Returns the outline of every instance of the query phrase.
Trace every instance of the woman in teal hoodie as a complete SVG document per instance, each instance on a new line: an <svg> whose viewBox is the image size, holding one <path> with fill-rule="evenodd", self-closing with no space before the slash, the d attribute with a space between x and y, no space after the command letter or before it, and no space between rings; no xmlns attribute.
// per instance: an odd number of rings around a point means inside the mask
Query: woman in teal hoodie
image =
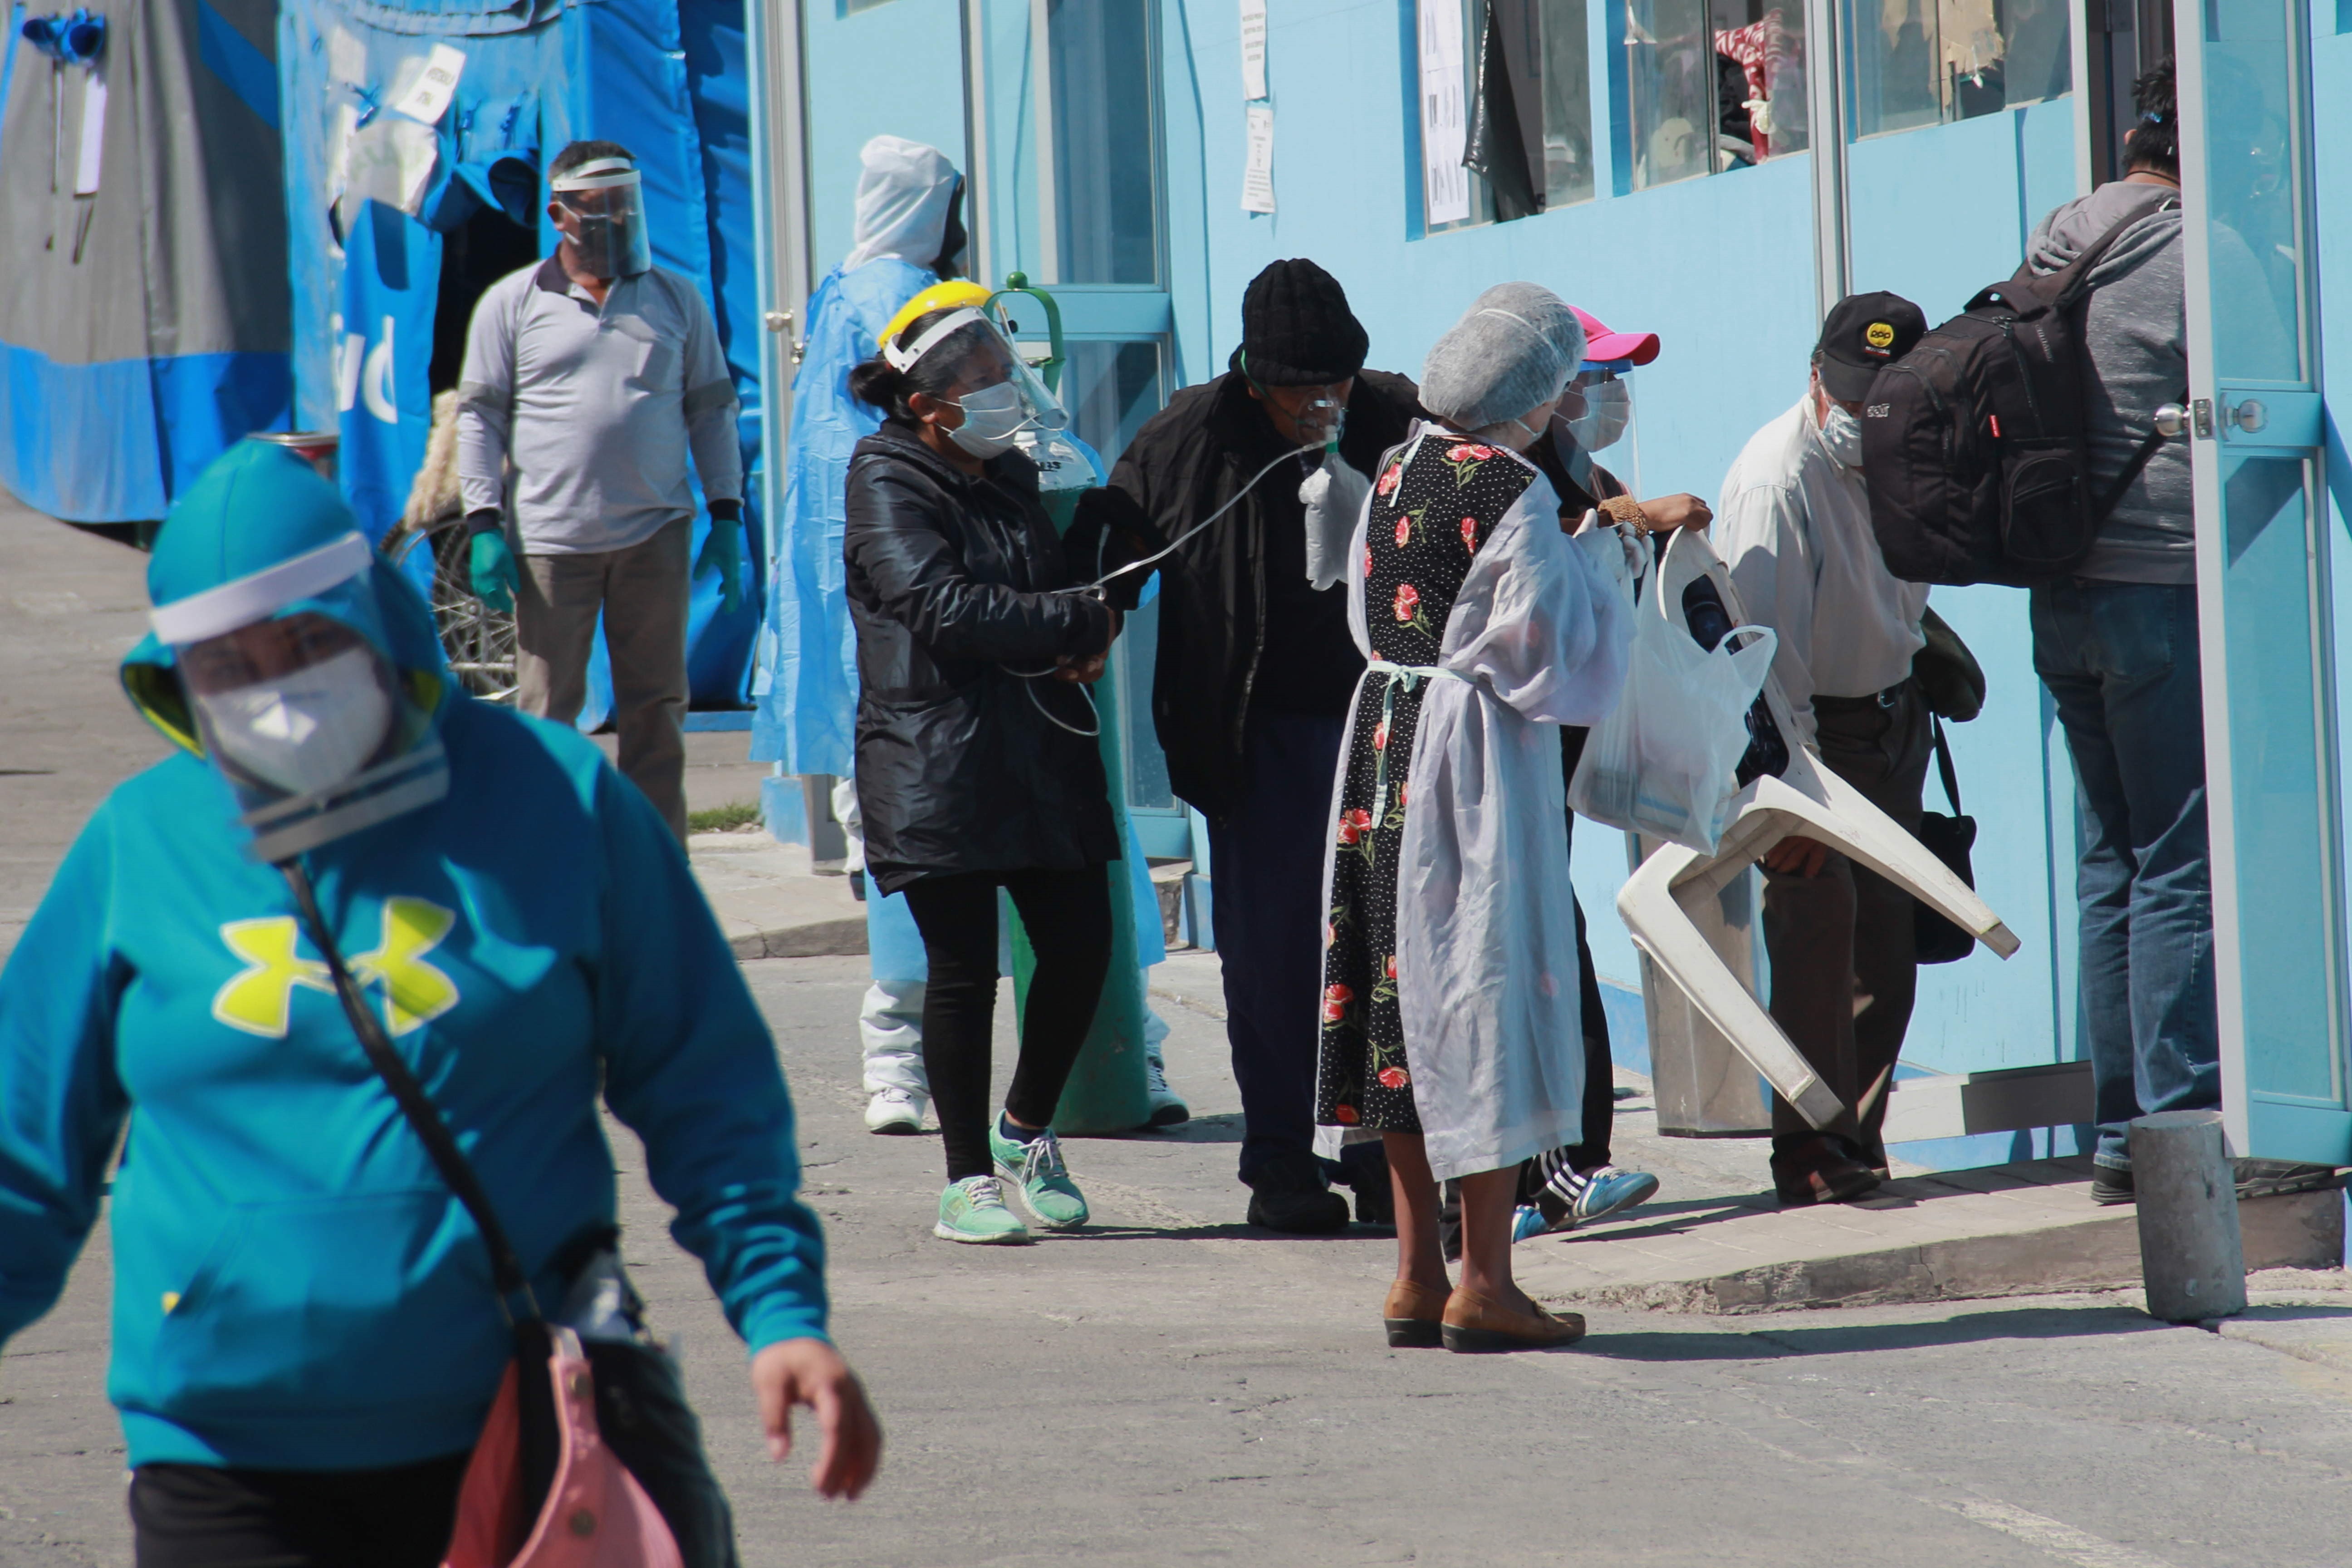
<svg viewBox="0 0 2352 1568"><path fill-rule="evenodd" d="M282 862L299 863L362 991L472 1162L544 1305L564 1301L577 1256L615 1220L614 1161L597 1120L597 1095L644 1140L650 1178L745 1342L772 1453L782 1456L793 1404L814 1405L823 1429L817 1489L855 1497L877 1465L881 1437L856 1379L828 1342L819 1224L801 1201L793 1113L769 1034L675 843L649 804L573 731L474 700L448 677L426 608L408 583L375 561L335 489L290 452L249 441L225 455L171 510L149 568L153 632L124 662L124 688L176 752L117 788L84 828L0 978L0 1342L49 1309L100 1209L119 1131L129 1127L110 1194L114 1293L110 1394L125 1427L141 1563L439 1563L460 1475L512 1352L482 1238L369 1063L304 928Z"/></svg>

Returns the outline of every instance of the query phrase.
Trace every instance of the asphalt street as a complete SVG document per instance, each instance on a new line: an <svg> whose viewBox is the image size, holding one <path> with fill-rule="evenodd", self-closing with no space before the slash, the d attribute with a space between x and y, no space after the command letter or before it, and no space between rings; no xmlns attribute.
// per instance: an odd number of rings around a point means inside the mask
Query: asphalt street
<svg viewBox="0 0 2352 1568"><path fill-rule="evenodd" d="M875 1138L863 1131L854 1023L865 961L809 958L747 965L796 1094L811 1200L826 1219L839 1342L868 1379L889 1434L881 1480L854 1506L813 1500L797 1460L771 1467L753 1423L743 1359L692 1262L669 1239L633 1137L615 1129L630 1259L661 1326L678 1339L715 1461L735 1500L747 1564L1284 1563L1884 1565L1887 1568L2287 1568L2352 1563L2352 1376L2260 1345L2150 1321L2125 1294L1722 1319L1597 1311L1584 1343L1556 1354L1478 1357L1388 1350L1376 1320L1392 1247L1378 1234L1289 1240L1248 1229L1233 1173L1239 1110L1217 1021L1203 1008L1166 1002L1171 1074L1199 1114L1176 1132L1070 1145L1096 1223L1024 1249L959 1247L929 1236L941 1174L938 1138ZM0 504L0 952L103 790L162 749L114 691L111 664L140 631L137 555ZM0 1568L130 1563L120 1433L103 1396L109 1260L101 1225L58 1309L0 1359ZM1739 1163L1723 1145L1649 1145L1673 1200ZM2266 1298L2257 1312L2322 1333L2352 1311L2326 1296Z"/></svg>

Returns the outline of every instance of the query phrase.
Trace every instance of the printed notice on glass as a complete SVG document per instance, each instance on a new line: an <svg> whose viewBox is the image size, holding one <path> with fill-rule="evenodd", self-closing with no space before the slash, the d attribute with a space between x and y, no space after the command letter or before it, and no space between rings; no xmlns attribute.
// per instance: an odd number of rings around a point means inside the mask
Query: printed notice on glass
<svg viewBox="0 0 2352 1568"><path fill-rule="evenodd" d="M434 46L419 74L393 106L394 111L425 125L436 124L449 108L465 65L464 52L445 43Z"/></svg>
<svg viewBox="0 0 2352 1568"><path fill-rule="evenodd" d="M1241 206L1246 213L1271 214L1276 210L1272 174L1274 116L1271 107L1253 104L1246 109L1247 134L1247 157Z"/></svg>
<svg viewBox="0 0 2352 1568"><path fill-rule="evenodd" d="M1457 0L1418 0L1419 69L1425 223L1431 226L1466 220L1470 215L1468 177L1463 162L1466 145L1465 47L1462 8Z"/></svg>
<svg viewBox="0 0 2352 1568"><path fill-rule="evenodd" d="M1267 18L1265 0L1239 0L1241 59L1244 100L1261 100L1269 98L1266 70L1266 40Z"/></svg>

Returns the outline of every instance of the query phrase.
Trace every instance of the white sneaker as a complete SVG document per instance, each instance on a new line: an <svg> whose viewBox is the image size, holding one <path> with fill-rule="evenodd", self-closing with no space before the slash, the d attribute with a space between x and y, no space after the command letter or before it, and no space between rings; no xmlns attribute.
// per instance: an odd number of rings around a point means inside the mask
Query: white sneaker
<svg viewBox="0 0 2352 1568"><path fill-rule="evenodd" d="M911 1135L921 1131L926 1106L925 1099L903 1089L885 1089L873 1094L865 1111L865 1121L870 1132L886 1135Z"/></svg>
<svg viewBox="0 0 2352 1568"><path fill-rule="evenodd" d="M1148 1049L1146 1058L1147 1087L1150 1110L1147 1125L1153 1127L1169 1127L1187 1121L1190 1117L1189 1106L1168 1084L1162 1058L1157 1049Z"/></svg>

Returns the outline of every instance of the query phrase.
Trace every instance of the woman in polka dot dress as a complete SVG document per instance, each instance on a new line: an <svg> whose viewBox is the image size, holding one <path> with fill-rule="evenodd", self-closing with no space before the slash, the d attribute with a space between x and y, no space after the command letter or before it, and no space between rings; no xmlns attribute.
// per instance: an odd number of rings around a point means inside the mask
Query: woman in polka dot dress
<svg viewBox="0 0 2352 1568"><path fill-rule="evenodd" d="M1574 541L1561 534L1550 484L1517 453L1540 431L1581 353L1581 330L1557 298L1532 285L1488 290L1429 356L1422 402L1441 418L1383 460L1351 561L1351 622L1370 665L1356 694L1327 853L1327 925L1318 1122L1383 1137L1396 1189L1401 1266L1383 1313L1391 1343L1493 1351L1567 1342L1581 1332L1581 1320L1540 1312L1509 1279L1509 1232L1517 1162L1573 1138L1580 1121L1582 1059L1556 724L1593 722L1609 710L1622 681L1630 620L1618 585L1624 554L1605 528ZM1451 1290L1437 1237L1437 1182L1464 1182L1463 1288Z"/></svg>

